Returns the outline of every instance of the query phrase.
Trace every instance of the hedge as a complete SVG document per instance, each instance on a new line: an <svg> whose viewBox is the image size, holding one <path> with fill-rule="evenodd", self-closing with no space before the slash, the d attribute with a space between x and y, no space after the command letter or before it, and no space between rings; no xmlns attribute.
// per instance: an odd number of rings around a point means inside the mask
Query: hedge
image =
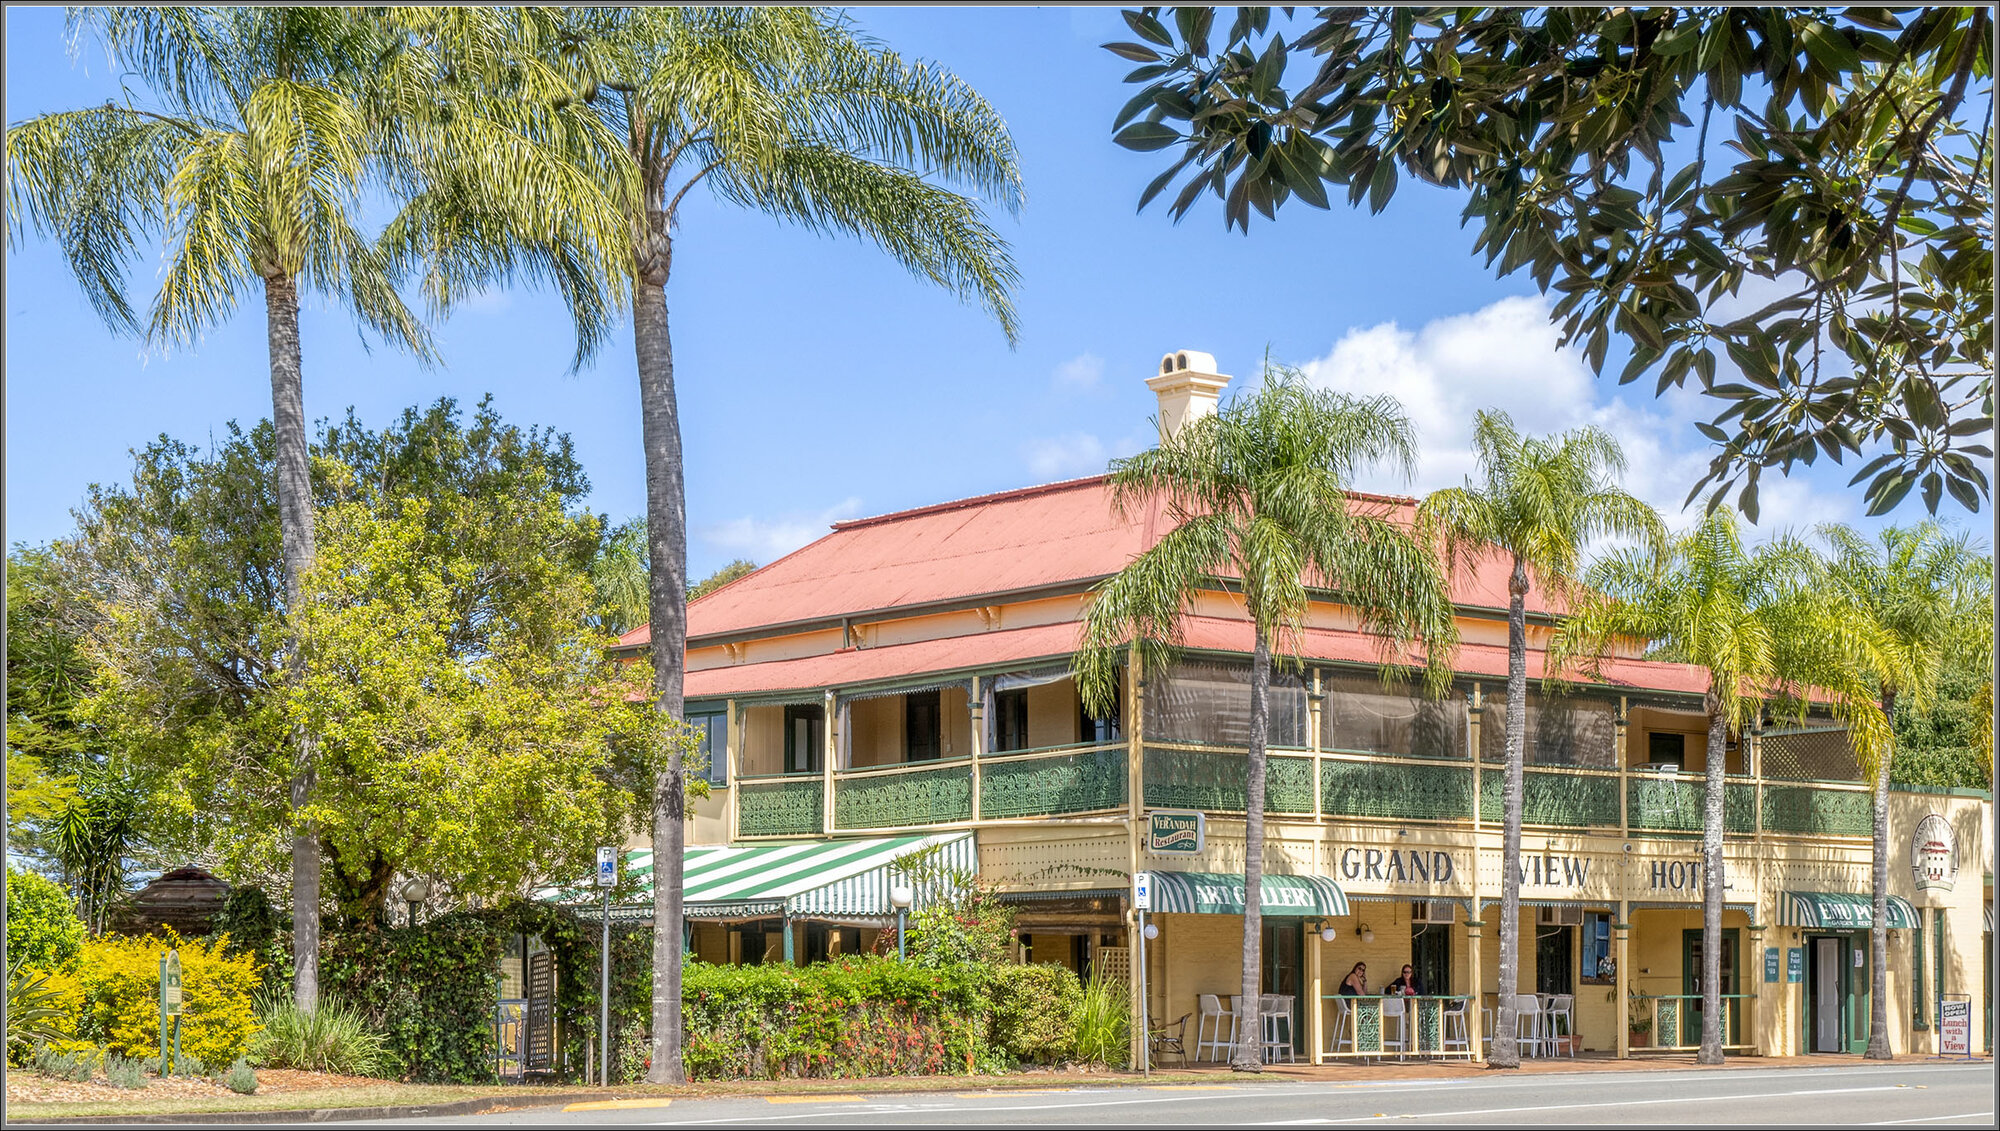
<svg viewBox="0 0 2000 1131"><path fill-rule="evenodd" d="M254 959L247 955L227 953L221 943L182 939L170 931L141 938L108 934L86 941L73 974L57 974L56 984L73 1021L77 1038L99 1043L126 1057L156 1056L160 1050L159 963L167 948L176 948L181 962L184 1010L180 1022L181 1050L208 1064L226 1065L242 1054L258 1028L252 1001L260 980Z"/></svg>
<svg viewBox="0 0 2000 1131"><path fill-rule="evenodd" d="M77 914L73 900L58 884L36 873L8 868L6 872L6 943L8 968L22 967L54 971L70 970L76 961L85 936L85 926Z"/></svg>

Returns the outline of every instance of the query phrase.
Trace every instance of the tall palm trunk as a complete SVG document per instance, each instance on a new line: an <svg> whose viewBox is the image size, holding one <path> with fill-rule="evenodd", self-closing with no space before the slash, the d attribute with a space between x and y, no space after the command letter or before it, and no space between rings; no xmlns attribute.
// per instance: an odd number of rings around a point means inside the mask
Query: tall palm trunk
<svg viewBox="0 0 2000 1131"><path fill-rule="evenodd" d="M316 558L306 421L303 406L297 282L290 276L266 276L267 329L281 541L288 619L297 624L302 598L302 585ZM299 822L292 832L292 913L295 1004L307 1012L317 1009L321 849L313 822ZM315 776L312 739L300 726L292 732L298 760L290 786L290 801L295 814L310 802ZM293 634L288 649L291 664L303 667L298 638Z"/></svg>
<svg viewBox="0 0 2000 1131"><path fill-rule="evenodd" d="M1521 832L1524 792L1526 672L1525 600L1529 586L1524 560L1516 554L1509 580L1509 643L1503 805L1502 883L1498 999L1489 1063L1498 1067L1519 1067L1514 996L1518 990Z"/></svg>
<svg viewBox="0 0 2000 1131"><path fill-rule="evenodd" d="M1886 977L1887 955L1888 805L1889 759L1885 757L1874 776L1872 806L1872 903L1870 967L1871 999L1869 1038L1865 1054L1866 1059L1893 1059L1888 1030L1888 1006ZM1884 715L1892 724L1896 691L1885 687L1880 698ZM1913 993L1922 995L1922 987L1918 986Z"/></svg>
<svg viewBox="0 0 2000 1131"><path fill-rule="evenodd" d="M685 506L682 455L665 291L672 251L666 216L655 209L635 246L634 329L646 465L651 649L658 710L677 720L683 716L686 562ZM654 928L651 1083L683 1084L681 986L684 917L682 897L685 825L683 771L679 744L673 745L665 768L653 781Z"/></svg>
<svg viewBox="0 0 2000 1131"><path fill-rule="evenodd" d="M1712 688L1705 698L1708 720L1703 826L1703 922L1701 975L1702 989L1701 1041L1696 1060L1699 1065L1717 1065L1722 1063L1721 931L1724 883L1723 826L1728 721L1723 713L1721 696Z"/></svg>
<svg viewBox="0 0 2000 1131"><path fill-rule="evenodd" d="M1255 624L1251 684L1250 731L1246 758L1245 883L1241 981L1238 1016L1239 1038L1231 1066L1235 1071L1260 1072L1263 1064L1260 1000L1261 986L1261 884L1263 873L1264 819L1266 784L1266 747L1271 659L1270 643L1262 623Z"/></svg>

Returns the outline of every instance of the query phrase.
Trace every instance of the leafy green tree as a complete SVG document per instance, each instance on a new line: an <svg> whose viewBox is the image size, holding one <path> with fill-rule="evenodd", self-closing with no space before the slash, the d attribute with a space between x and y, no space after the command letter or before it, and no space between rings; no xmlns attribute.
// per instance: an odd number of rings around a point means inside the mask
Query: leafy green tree
<svg viewBox="0 0 2000 1131"><path fill-rule="evenodd" d="M657 709L673 719L682 716L686 587L685 487L666 294L681 203L697 188L817 232L854 235L880 247L916 274L992 311L1011 340L1016 331L1011 295L1016 275L1004 241L989 226L976 192L1012 212L1021 199L1016 154L1002 119L970 86L936 65L908 61L856 33L842 14L802 8L640 8L579 10L543 46L573 74L583 99L622 141L620 171L602 174L595 149L581 154L599 192L568 184L577 214L613 218L619 233L594 245L618 270L601 278L609 295L631 294L647 477L648 598ZM677 756L668 758L654 787L656 971L651 1081L682 1081L680 991L685 775ZM475 241L428 245L433 276L467 287L514 271L526 259L497 262Z"/></svg>
<svg viewBox="0 0 2000 1131"><path fill-rule="evenodd" d="M701 581L691 587L688 594L688 599L693 600L705 595L753 572L758 568L755 562L739 558L729 562Z"/></svg>
<svg viewBox="0 0 2000 1131"><path fill-rule="evenodd" d="M633 518L607 530L591 572L605 628L618 636L647 622L649 594L645 523L643 518Z"/></svg>
<svg viewBox="0 0 2000 1131"><path fill-rule="evenodd" d="M1990 659L1967 659L1949 664L1941 674L1937 693L1929 709L1919 710L1900 704L1893 719L1895 744L1890 781L1916 787L1991 789L1991 743L1984 738L1991 728L1991 694Z"/></svg>
<svg viewBox="0 0 2000 1131"><path fill-rule="evenodd" d="M1248 231L1252 210L1269 218L1291 199L1327 209L1331 190L1381 212L1403 177L1464 192L1478 252L1504 276L1525 268L1540 288L1559 292L1553 316L1601 374L1613 332L1632 344L1620 383L1653 376L1661 393L1694 377L1722 405L1702 431L1720 447L1691 499L1713 484L1711 508L1737 486L1737 506L1754 523L1760 472L1880 452L1860 470L1870 514L1890 511L1915 488L1933 514L1945 493L1971 511L1988 495L1993 367L1991 9L1983 7L1321 7L1305 18L1273 22L1270 8L1242 7L1224 32L1210 7L1128 10L1124 17L1140 41L1105 45L1138 65L1125 80L1143 86L1113 121L1118 143L1138 151L1179 150L1141 195L1140 208L1179 181L1169 211L1180 219L1209 191L1222 202L1225 224ZM1716 379L1725 355L1744 380ZM1740 315L1732 309L1753 293L1760 309Z"/></svg>
<svg viewBox="0 0 2000 1131"><path fill-rule="evenodd" d="M1536 581L1558 601L1574 600L1586 548L1597 537L1639 538L1656 551L1664 539L1665 531L1653 509L1615 485L1625 466L1622 450L1610 435L1587 426L1553 438L1522 437L1504 412L1480 411L1474 430L1481 482L1434 492L1418 508L1418 530L1425 541L1442 545L1453 572L1472 568L1492 557L1509 566L1508 665L1502 859L1514 862L1520 854L1526 733L1527 653L1525 598ZM1512 866L1503 867L1499 967L1500 998L1489 1062L1502 1067L1519 1067L1511 987L1518 985L1520 873Z"/></svg>
<svg viewBox="0 0 2000 1131"><path fill-rule="evenodd" d="M38 874L9 867L6 871L6 941L9 966L48 970L67 970L74 964L85 936L85 927L71 898L58 884Z"/></svg>
<svg viewBox="0 0 2000 1131"><path fill-rule="evenodd" d="M1246 760L1245 903L1239 1026L1257 1034L1269 688L1275 653L1295 662L1312 592L1335 593L1380 644L1386 664L1408 663L1412 644L1422 647L1432 690L1447 686L1456 639L1448 588L1431 551L1381 508L1348 493L1358 471L1380 463L1408 474L1414 459L1413 433L1399 405L1388 397L1361 399L1311 388L1296 371L1269 366L1257 391L1234 398L1216 414L1191 420L1154 449L1113 462L1109 481L1115 510L1130 517L1161 506L1171 529L1093 592L1073 667L1087 710L1107 714L1115 704L1118 666L1130 648L1145 672L1160 672L1172 661L1183 617L1200 591L1239 591L1252 628L1249 740ZM1238 1071L1262 1070L1256 1042L1244 1042L1232 1063Z"/></svg>
<svg viewBox="0 0 2000 1131"><path fill-rule="evenodd" d="M146 847L147 814L151 791L147 782L129 766L109 760L88 766L78 777L76 791L50 821L47 833L48 849L75 895L80 915L93 933L103 932L110 912L126 894L130 859Z"/></svg>
<svg viewBox="0 0 2000 1131"><path fill-rule="evenodd" d="M1870 632L1869 671L1878 690L1882 715L1894 720L1900 702L1919 712L1931 708L1952 650L1963 651L1969 634L1959 630L1963 610L1990 588L1974 566L1969 537L1949 534L1931 522L1912 527L1889 527L1871 541L1852 528L1837 524L1821 527L1820 534L1829 543L1826 578ZM1887 917L1889 842L1888 789L1894 766L1887 757L1871 768L1873 853L1872 873L1871 1012L1866 1058L1892 1060L1888 1028L1887 961Z"/></svg>
<svg viewBox="0 0 2000 1131"><path fill-rule="evenodd" d="M1790 538L1747 549L1733 510L1718 509L1669 543L1663 556L1627 548L1604 557L1586 572L1580 599L1560 625L1548 662L1556 672L1576 663L1590 672L1614 641L1622 638L1654 641L1651 657L1695 665L1709 674L1703 702L1707 720L1701 874L1703 887L1702 1034L1697 1063L1722 1062L1721 933L1724 868L1722 853L1727 742L1730 731L1744 732L1770 701L1802 718L1807 708L1806 691L1827 698L1835 717L1847 724L1858 761L1866 774L1888 758L1889 729L1865 676L1865 658L1873 644L1868 627L1839 596L1814 583L1818 573L1810 550Z"/></svg>
<svg viewBox="0 0 2000 1131"><path fill-rule="evenodd" d="M595 740L620 712L593 702L614 684L593 644L588 573L600 539L598 520L580 507L590 487L566 436L505 424L485 402L468 419L446 399L375 431L350 416L323 428L315 445L315 503L346 572L318 577L325 596L311 611L310 653L333 667L283 682L274 678L280 650L308 618L285 623L271 427L234 428L210 451L164 438L137 453L131 484L95 488L60 556L90 617L86 639L97 670L82 712L116 747L165 783L148 831L187 858L213 859L232 880L268 882L283 875L282 840L293 818L287 737L301 724L324 725L335 778L318 782L307 803L329 824L321 835L330 907L350 919L374 916L397 869L422 868L461 895L515 891L521 868L563 880L582 868L562 830L494 832L490 821L541 813L589 837L604 829L604 805L646 767ZM418 780L499 806L492 814L466 814L456 797L409 794ZM445 783L421 773L455 757L479 780ZM379 602L340 587L372 577L383 584ZM416 633L400 655L371 631ZM521 776L532 770L562 796L540 797ZM522 763L547 743L541 769ZM605 714L603 723L571 716L580 709ZM411 623L416 593L427 623ZM473 834L489 837L478 853L467 844ZM373 648L382 663L356 665Z"/></svg>

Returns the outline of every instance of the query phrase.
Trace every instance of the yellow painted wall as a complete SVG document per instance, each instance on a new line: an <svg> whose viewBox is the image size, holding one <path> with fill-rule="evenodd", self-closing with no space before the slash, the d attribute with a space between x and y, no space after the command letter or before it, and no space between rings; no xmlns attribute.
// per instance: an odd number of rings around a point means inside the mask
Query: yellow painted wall
<svg viewBox="0 0 2000 1131"><path fill-rule="evenodd" d="M691 804L686 843L693 845L715 845L728 843L727 808L730 803L729 789L725 788L713 789L708 797L695 799Z"/></svg>
<svg viewBox="0 0 2000 1131"><path fill-rule="evenodd" d="M902 763L905 752L904 726L905 720L905 697L897 695L855 701L847 705L849 734L848 739L852 767L863 767Z"/></svg>
<svg viewBox="0 0 2000 1131"><path fill-rule="evenodd" d="M942 693L942 719L943 757L948 758L969 756L972 752L971 741L971 719L969 693L965 688L947 688Z"/></svg>
<svg viewBox="0 0 2000 1131"><path fill-rule="evenodd" d="M784 710L783 706L769 705L765 706L751 706L744 709L744 737L740 773L746 777L782 773L784 766L784 736L783 732Z"/></svg>
<svg viewBox="0 0 2000 1131"><path fill-rule="evenodd" d="M1038 748L1068 744L1077 741L1077 696L1073 685L1069 680L1027 688L1029 747Z"/></svg>

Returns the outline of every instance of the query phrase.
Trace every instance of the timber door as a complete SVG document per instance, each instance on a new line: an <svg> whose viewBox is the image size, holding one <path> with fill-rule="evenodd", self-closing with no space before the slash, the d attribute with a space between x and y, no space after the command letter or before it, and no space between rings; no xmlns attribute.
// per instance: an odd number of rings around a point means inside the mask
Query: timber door
<svg viewBox="0 0 2000 1131"><path fill-rule="evenodd" d="M1301 1020L1309 1015L1306 1011L1310 1005L1303 992L1301 974L1304 952L1304 935L1301 924L1298 920L1275 921L1265 920L1262 930L1262 992L1293 997L1291 1035L1294 1052L1304 1051L1304 1025Z"/></svg>
<svg viewBox="0 0 2000 1131"><path fill-rule="evenodd" d="M1705 991L1702 982L1702 929L1686 929L1684 933L1683 995L1700 995ZM1719 970L1721 995L1732 995L1741 991L1738 973L1738 928L1723 928ZM1697 996L1687 1000L1682 1010L1682 1044L1699 1045L1701 1038L1703 1001ZM1722 1002L1724 1023L1722 1042L1726 1045L1740 1044L1740 1009L1727 1000Z"/></svg>

